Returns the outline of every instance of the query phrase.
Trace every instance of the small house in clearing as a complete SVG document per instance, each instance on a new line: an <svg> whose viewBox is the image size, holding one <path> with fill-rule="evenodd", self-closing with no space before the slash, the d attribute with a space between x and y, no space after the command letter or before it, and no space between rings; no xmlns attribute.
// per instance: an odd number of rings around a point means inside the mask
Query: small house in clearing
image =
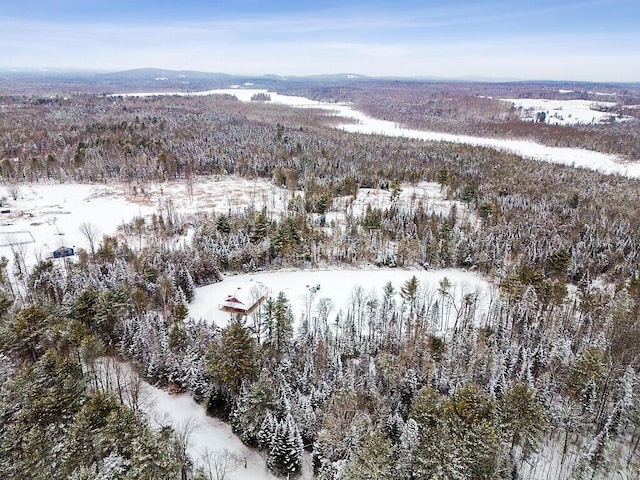
<svg viewBox="0 0 640 480"><path fill-rule="evenodd" d="M224 302L219 305L219 310L233 314L244 315L248 315L255 311L258 307L266 298L263 296L255 300L250 297L248 291L245 292L240 286L233 294L228 295Z"/></svg>

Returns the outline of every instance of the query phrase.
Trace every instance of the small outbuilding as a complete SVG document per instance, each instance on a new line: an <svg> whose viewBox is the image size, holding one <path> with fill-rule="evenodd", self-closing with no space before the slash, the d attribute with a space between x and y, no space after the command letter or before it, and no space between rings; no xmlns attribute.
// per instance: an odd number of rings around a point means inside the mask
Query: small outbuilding
<svg viewBox="0 0 640 480"><path fill-rule="evenodd" d="M219 305L219 310L233 314L244 315L248 315L255 311L265 299L264 295L256 300L251 299L244 290L240 287L232 294L228 295L224 302Z"/></svg>
<svg viewBox="0 0 640 480"><path fill-rule="evenodd" d="M53 259L71 256L75 255L74 248L70 247L65 247L63 246L53 251Z"/></svg>

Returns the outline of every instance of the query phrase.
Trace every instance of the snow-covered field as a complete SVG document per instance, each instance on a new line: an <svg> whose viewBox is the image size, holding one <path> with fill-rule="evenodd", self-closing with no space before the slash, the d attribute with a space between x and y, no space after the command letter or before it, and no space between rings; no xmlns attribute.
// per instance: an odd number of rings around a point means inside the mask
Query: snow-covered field
<svg viewBox="0 0 640 480"><path fill-rule="evenodd" d="M248 299L257 299L264 295L275 299L279 292L284 292L290 302L296 325L303 319L317 316L318 306L322 299L331 299L332 307L329 317L330 324L341 311L343 315L349 310L364 309L368 299L377 299L381 304L384 284L390 281L395 290L394 300L398 306L403 302L399 290L405 282L415 275L420 282L419 301L432 306L436 301L442 306L443 298L437 291L442 280L446 278L452 283L444 303L444 323L432 326L437 330L445 330L453 327L457 310L461 309L466 294L476 294L477 313L476 320L482 324L492 300L498 295L486 280L474 273L452 269L429 271L422 269L388 269L372 268L358 270L350 269L263 272L227 276L220 282L196 289L195 297L189 306L190 317L196 320L203 319L224 328L228 322L230 314L220 311L219 306L228 296L237 294Z"/></svg>
<svg viewBox="0 0 640 480"><path fill-rule="evenodd" d="M263 89L219 89L209 91L186 93L141 93L119 94L112 96L133 97L176 95L182 96L224 94L235 95L240 101L249 101L253 95L260 93L269 94L271 103L285 105L297 108L316 108L329 111L331 115L349 120L350 121L337 127L346 131L365 134L375 134L416 139L428 141L439 141L488 147L517 154L532 159L594 170L609 174L617 174L640 179L640 162L627 163L616 156L583 149L552 147L529 141L459 135L405 128L394 122L376 119L359 112L349 105L321 102L302 97L283 95Z"/></svg>
<svg viewBox="0 0 640 480"><path fill-rule="evenodd" d="M616 122L629 120L629 117L620 117L606 110L616 106L616 102L596 102L588 100L562 100L540 99L500 99L511 104L520 110L520 115L523 120L534 121L538 112L545 112L546 116L545 123L559 125L590 124Z"/></svg>
<svg viewBox="0 0 640 480"><path fill-rule="evenodd" d="M15 251L23 258L25 267L31 267L39 261L51 257L53 251L63 246L90 249L88 239L81 231L81 226L86 223L96 232L96 247L105 235L115 235L119 226L136 218L173 212L181 216L205 213L236 214L251 208L258 210L266 208L270 215L279 215L285 212L292 195L302 196L304 192L277 187L265 179L248 179L230 176L195 179L190 185L185 182L137 185L114 184L106 185L76 184L51 184L20 185L16 201L4 191L5 203L1 210L7 212L0 214L0 254L13 262ZM447 215L454 204L460 213L471 215L464 204L447 200L436 183L421 182L415 186L402 184L397 207L413 210L421 203L426 211ZM344 223L346 211L356 216L365 212L366 207L387 208L391 205L391 193L385 190L373 189L360 189L356 197L339 197L334 199L332 209L327 214L327 222Z"/></svg>
<svg viewBox="0 0 640 480"><path fill-rule="evenodd" d="M397 208L402 211L415 212L420 204L422 211L439 215L448 215L454 205L457 210L458 219L466 220L475 225L478 220L474 213L462 202L447 199L439 184L432 182L420 182L415 185L402 184L398 198L395 200ZM347 215L361 216L365 214L368 207L384 210L392 206L392 192L389 190L360 188L355 197L351 196L338 197L333 199L331 209L326 215L327 224L334 221L343 226Z"/></svg>
<svg viewBox="0 0 640 480"><path fill-rule="evenodd" d="M101 185L80 184L30 185L19 185L18 199L7 198L0 217L0 255L13 261L15 252L23 257L25 266L29 267L44 259L51 257L53 251L63 246L90 249L88 239L81 231L81 226L87 222L96 233L96 247L104 235L114 235L121 224L127 223L138 217L148 217L154 214L166 214L169 210L181 215L197 214L198 212L237 213L251 207L259 209L265 205L270 212L283 212L291 195L289 190L275 187L265 179L250 180L229 176L195 181L190 187L185 183L148 184L134 188L123 184Z"/></svg>
<svg viewBox="0 0 640 480"><path fill-rule="evenodd" d="M139 215L152 214L153 207L129 201L112 187L82 184L59 184L55 185L20 185L17 200L8 197L2 210L8 212L0 215L0 255L12 260L14 250L23 255L27 267L43 259L51 257L53 251L60 247L80 247L89 250L88 239L79 231L83 223L91 224L98 234L97 240L102 239L102 234L113 234L119 225Z"/></svg>

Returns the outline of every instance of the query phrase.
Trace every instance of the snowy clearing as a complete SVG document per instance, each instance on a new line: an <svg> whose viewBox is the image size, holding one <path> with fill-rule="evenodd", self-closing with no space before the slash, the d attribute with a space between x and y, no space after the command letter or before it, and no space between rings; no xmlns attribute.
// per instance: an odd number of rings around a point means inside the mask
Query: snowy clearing
<svg viewBox="0 0 640 480"><path fill-rule="evenodd" d="M0 255L12 259L17 251L23 258L26 266L31 266L39 261L52 256L52 252L62 246L89 248L87 240L80 230L81 225L86 222L92 224L98 233L97 240L101 239L103 234L114 234L119 225L139 215L151 214L154 210L152 206L137 204L129 201L111 186L105 186L81 184L58 184L54 185L19 185L18 199L7 200L4 209L9 212L0 216Z"/></svg>
<svg viewBox="0 0 640 480"><path fill-rule="evenodd" d="M170 395L167 391L157 388L145 382L144 387L146 391L148 404L147 413L160 425L171 425L178 431L185 428L192 428L192 432L188 442L187 452L197 466L205 463L207 454L222 454L226 451L239 458L240 463L226 478L239 480L276 479L267 469L265 460L260 454L246 446L242 442L233 432L230 425L212 417L207 416L202 406L197 404L188 393ZM247 462L245 469L244 464L245 457Z"/></svg>
<svg viewBox="0 0 640 480"><path fill-rule="evenodd" d="M343 124L336 127L349 132L400 137L429 141L439 141L487 147L512 153L536 160L590 169L607 174L616 174L634 178L640 178L640 162L626 163L616 156L583 149L552 147L529 141L459 135L405 128L394 122L372 118L354 109L349 104L338 104L315 101L304 97L283 95L263 89L219 89L200 92L180 93L173 92L153 93L133 93L113 94L112 97L139 97L176 95L181 96L197 96L219 94L232 95L242 101L251 101L252 96L260 93L270 95L269 102L297 108L315 108L330 111L332 115L348 119L353 123Z"/></svg>
<svg viewBox="0 0 640 480"><path fill-rule="evenodd" d="M502 101L510 103L516 108L520 110L521 119L528 121L535 121L537 112L545 112L546 116L545 123L557 125L592 124L628 121L632 117L621 117L610 111L617 104L614 102L596 102L588 100L561 100L539 99L501 99Z"/></svg>
<svg viewBox="0 0 640 480"><path fill-rule="evenodd" d="M15 252L22 258L27 268L51 256L53 251L61 247L90 248L87 238L80 230L83 224L88 223L96 232L96 246L104 235L116 235L119 226L136 218L173 212L181 216L204 214L239 214L251 208L258 211L265 208L270 215L286 214L292 195L303 196L303 192L276 187L268 179L248 179L230 176L199 178L192 182L174 182L138 185L115 184L107 185L74 184L20 185L17 200L7 199L0 215L0 254L13 262ZM397 202L398 208L414 210L420 202L426 211L447 215L454 204L459 212L471 215L463 203L446 200L438 184L422 182L414 186L403 184ZM333 200L333 205L326 217L328 222L333 221L340 225L345 223L345 214L362 215L368 206L384 209L391 207L391 194L388 190L360 189L356 197L339 197Z"/></svg>
<svg viewBox="0 0 640 480"><path fill-rule="evenodd" d="M291 195L289 190L275 187L266 179L252 180L229 176L225 177L212 177L191 183L177 182L139 185L135 186L122 184L102 185L78 184L20 185L17 200L7 199L0 215L0 256L4 256L13 262L16 253L21 257L25 267L29 268L40 261L51 257L53 251L63 246L91 249L87 238L81 231L81 226L87 222L96 232L96 245L100 243L103 235L115 235L119 226L136 218L171 212L181 215L195 215L201 212L233 214L242 212L249 208L260 209L265 206L268 211L278 214L284 212Z"/></svg>
<svg viewBox="0 0 640 480"><path fill-rule="evenodd" d="M457 208L458 218L466 219L472 224L477 224L478 220L474 213L462 202L447 199L439 184L432 182L420 182L416 185L400 184L401 191L395 203L398 210L413 213L420 206L421 210L432 214L448 216L453 206ZM341 225L345 223L347 215L361 216L365 214L368 207L384 210L392 207L393 203L391 190L361 188L355 197L351 196L338 197L333 199L332 206L326 217L327 224L334 221Z"/></svg>
<svg viewBox="0 0 640 480"><path fill-rule="evenodd" d="M228 275L220 282L196 289L195 298L189 305L190 317L195 320L203 319L222 327L226 326L230 318L230 314L220 311L219 306L230 294L243 293L245 298L256 299L263 295L275 298L279 292L284 292L290 302L296 328L304 317L310 319L316 316L321 299L330 299L332 303L329 319L331 323L341 311L343 316L349 310L365 309L368 299L377 299L381 304L384 284L391 282L395 290L394 300L398 306L403 302L399 292L403 284L415 275L420 282L419 299L428 309L438 302L443 309L444 321L433 326L434 330L441 331L453 328L457 312L461 308L466 295L475 294L477 311L476 322L482 324L492 301L498 294L486 280L474 273L451 269L429 271L422 269L387 269L373 268L360 270L337 269L333 270L279 271L234 275ZM440 283L445 277L450 281L451 286L443 307L443 298L437 291ZM260 315L258 310L254 315Z"/></svg>

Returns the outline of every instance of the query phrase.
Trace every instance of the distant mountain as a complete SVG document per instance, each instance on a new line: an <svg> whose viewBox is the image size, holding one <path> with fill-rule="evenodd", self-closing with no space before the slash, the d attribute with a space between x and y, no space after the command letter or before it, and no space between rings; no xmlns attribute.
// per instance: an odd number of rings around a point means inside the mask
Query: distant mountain
<svg viewBox="0 0 640 480"><path fill-rule="evenodd" d="M174 70L151 68L141 68L115 72L97 74L96 77L111 80L120 80L124 79L131 80L207 80L230 80L238 77L230 74L211 72L206 72L183 70Z"/></svg>
<svg viewBox="0 0 640 480"><path fill-rule="evenodd" d="M140 68L114 72L69 70L37 69L9 69L0 67L0 79L5 93L32 94L112 93L157 91L162 92L190 92L232 87L243 88L269 89L283 93L297 94L308 93L308 88L329 88L383 82L426 83L525 83L559 85L576 85L578 82L566 82L520 81L509 78L468 77L448 78L433 76L387 76L375 77L351 73L323 74L302 76L269 74L263 75L237 75L224 73L154 68Z"/></svg>
<svg viewBox="0 0 640 480"><path fill-rule="evenodd" d="M271 81L312 81L331 82L355 80L365 80L374 78L358 74L352 73L326 74L299 76L291 75L287 76L274 74L256 75L237 75L215 72L209 72L181 70L174 70L150 68L135 69L115 72L98 74L98 77L106 79L153 80L260 80Z"/></svg>
<svg viewBox="0 0 640 480"><path fill-rule="evenodd" d="M339 74L328 74L314 75L298 77L297 78L309 81L309 80L326 82L347 81L371 80L376 78L363 75L351 73L341 73Z"/></svg>

